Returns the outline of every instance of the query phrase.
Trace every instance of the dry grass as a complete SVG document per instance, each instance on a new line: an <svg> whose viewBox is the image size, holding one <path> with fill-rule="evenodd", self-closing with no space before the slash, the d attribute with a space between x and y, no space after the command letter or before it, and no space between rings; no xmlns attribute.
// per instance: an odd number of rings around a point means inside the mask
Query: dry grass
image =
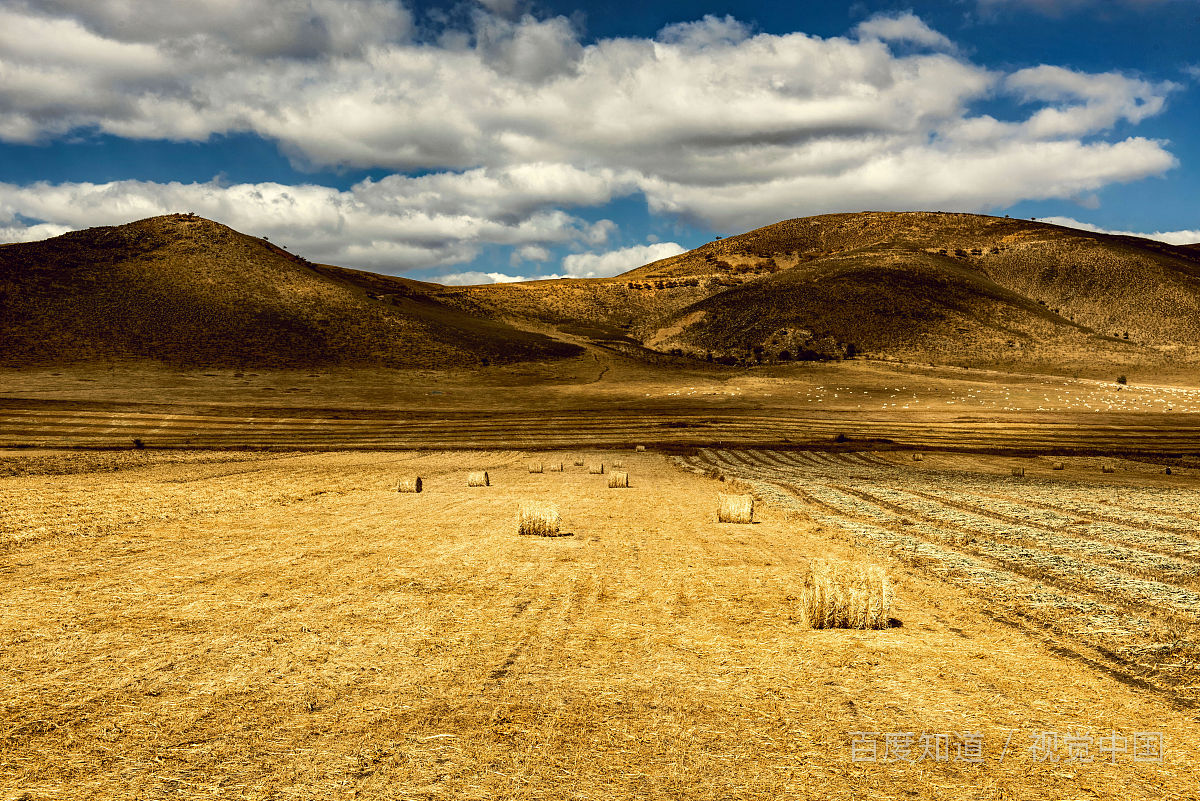
<svg viewBox="0 0 1200 801"><path fill-rule="evenodd" d="M517 520L518 534L523 535L548 536L559 536L561 528L561 518L558 508L555 504L542 501L523 501L519 504Z"/></svg>
<svg viewBox="0 0 1200 801"><path fill-rule="evenodd" d="M600 475L605 473L605 467L603 463L592 463L588 465L588 473L594 475Z"/></svg>
<svg viewBox="0 0 1200 801"><path fill-rule="evenodd" d="M719 493L718 521L724 523L750 524L753 520L754 512L754 495Z"/></svg>
<svg viewBox="0 0 1200 801"><path fill-rule="evenodd" d="M608 484L608 488L629 488L629 477L627 472L614 470L609 473Z"/></svg>
<svg viewBox="0 0 1200 801"><path fill-rule="evenodd" d="M984 614L974 595L904 566L890 568L905 626L872 633L804 629L793 595L812 553L857 564L866 549L768 497L755 511L759 525L733 530L710 521L716 482L675 469L656 453L638 463L639 493L614 493L581 469L548 479L528 474L522 450L505 453L327 453L224 465L157 465L118 473L0 478L0 526L53 528L45 538L0 553L0 799L64 799L428 799L769 801L794 798L861 799L1192 798L1200 745L1194 714L1046 648L1040 640ZM1027 748L1033 730L1108 732L1165 731L1166 764L1121 761L1117 766L1034 763ZM849 732L982 731L988 763L937 762L853 765ZM514 537L512 513L525 497L560 505L573 537ZM400 472L428 480L420 515L404 514L413 504L388 490ZM467 468L489 469L495 488L485 494L463 486ZM63 500L56 523L33 519ZM997 759L1011 733L1013 746L1003 764Z"/></svg>
<svg viewBox="0 0 1200 801"><path fill-rule="evenodd" d="M419 493L423 491L423 485L422 478L418 476L416 477L407 477L399 479L398 489L397 491L403 493Z"/></svg>
<svg viewBox="0 0 1200 801"><path fill-rule="evenodd" d="M490 477L488 471L473 471L468 474L468 479L467 483L469 487L485 487L490 485Z"/></svg>
<svg viewBox="0 0 1200 801"><path fill-rule="evenodd" d="M801 597L802 614L805 625L811 628L883 629L888 627L894 595L891 583L883 568L879 566L822 559L810 560L810 571L806 578Z"/></svg>

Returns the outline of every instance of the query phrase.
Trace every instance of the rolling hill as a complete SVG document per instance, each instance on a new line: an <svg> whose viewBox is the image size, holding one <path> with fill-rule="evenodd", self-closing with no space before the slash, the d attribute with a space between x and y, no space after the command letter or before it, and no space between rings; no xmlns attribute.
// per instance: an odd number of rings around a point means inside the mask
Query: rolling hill
<svg viewBox="0 0 1200 801"><path fill-rule="evenodd" d="M0 360L7 365L66 363L94 360L153 359L174 364L204 366L261 366L374 365L388 367L427 367L555 358L576 354L580 348L447 306L426 291L437 286L310 263L264 240L244 235L217 223L191 215L168 215L119 226L78 231L38 243L0 245Z"/></svg>
<svg viewBox="0 0 1200 801"><path fill-rule="evenodd" d="M922 362L1069 369L1086 364L1200 363L1200 246L1174 246L1136 238L1096 234L1031 221L963 214L863 212L787 220L604 279L571 279L469 287L443 286L309 262L273 245L193 215L168 215L115 227L75 232L43 242L0 246L0 341L5 365L45 364L102 359L151 359L186 365L452 367L521 361L550 361L579 354L579 343L647 358L662 353L730 364L840 358L857 354Z"/></svg>
<svg viewBox="0 0 1200 801"><path fill-rule="evenodd" d="M1194 363L1200 355L1200 248L1172 246L1150 240L1090 233L1037 222L966 214L866 212L795 219L717 241L604 281L564 281L472 288L466 292L481 309L535 317L557 324L586 321L660 350L741 362L840 357L855 353L938 363L1073 366L1098 362L1121 364L1167 359Z"/></svg>

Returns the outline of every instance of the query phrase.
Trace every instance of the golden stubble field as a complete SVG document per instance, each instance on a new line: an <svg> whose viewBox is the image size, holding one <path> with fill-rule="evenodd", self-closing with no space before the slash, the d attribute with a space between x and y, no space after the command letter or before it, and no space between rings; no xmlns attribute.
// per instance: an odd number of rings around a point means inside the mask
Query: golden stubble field
<svg viewBox="0 0 1200 801"><path fill-rule="evenodd" d="M760 502L753 526L716 523L716 495L730 484L687 470L685 462L655 453L519 452L261 454L144 451L113 456L8 452L0 497L0 798L679 798L1192 798L1200 775L1196 709L1121 681L1047 645L1036 629L997 623L970 591L817 519L830 511L819 503ZM897 584L896 627L878 631L812 631L800 626L797 598L811 556L885 564ZM521 498L556 502L568 537L517 537L514 517ZM632 486L617 490L573 461L622 460ZM701 452L696 464L785 465L771 456ZM1161 761L1140 761L1133 750L1136 733L1161 733ZM1067 759L1068 737L1090 744L1091 763ZM527 473L531 459L566 462L565 472ZM396 480L422 475L424 493L396 494ZM492 487L466 487L468 470L489 470ZM1057 762L1030 749L1055 737ZM980 763L959 759L971 742L979 746ZM876 762L862 761L868 741L876 746ZM935 751L918 760L922 737Z"/></svg>

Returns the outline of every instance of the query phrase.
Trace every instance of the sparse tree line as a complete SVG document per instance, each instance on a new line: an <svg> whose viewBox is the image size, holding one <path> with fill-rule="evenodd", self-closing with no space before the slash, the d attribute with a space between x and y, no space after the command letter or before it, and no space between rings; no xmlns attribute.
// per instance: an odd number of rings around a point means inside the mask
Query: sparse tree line
<svg viewBox="0 0 1200 801"><path fill-rule="evenodd" d="M639 282L628 282L628 288L636 290L641 290L664 289L682 287L698 287L701 279L694 277L689 278L669 279L656 279L651 281Z"/></svg>
<svg viewBox="0 0 1200 801"><path fill-rule="evenodd" d="M1001 246L993 246L988 248L977 247L969 248L956 248L952 250L948 248L941 248L937 250L937 254L945 256L953 254L955 257L964 258L970 256L981 256L985 254L997 254L1009 248Z"/></svg>

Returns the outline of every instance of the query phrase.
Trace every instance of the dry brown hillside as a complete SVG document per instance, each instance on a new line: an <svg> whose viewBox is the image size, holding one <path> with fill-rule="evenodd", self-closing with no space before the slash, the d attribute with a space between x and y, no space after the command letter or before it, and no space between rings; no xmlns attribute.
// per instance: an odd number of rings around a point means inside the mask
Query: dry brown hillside
<svg viewBox="0 0 1200 801"><path fill-rule="evenodd" d="M74 232L40 243L0 245L0 358L5 364L64 363L101 359L149 358L186 365L302 366L340 364L392 366L464 365L573 355L579 348L451 308L422 291L423 284L312 264L267 242L194 215L167 215L125 225Z"/></svg>
<svg viewBox="0 0 1200 801"><path fill-rule="evenodd" d="M1091 362L1135 363L1165 359L1194 361L1200 353L1200 248L1172 246L1150 240L1094 234L1037 222L966 214L869 212L795 219L713 242L689 252L641 267L614 279L470 288L466 295L478 308L536 317L558 325L581 320L619 332L656 349L748 362L833 357L859 352L913 360L961 363L1068 366Z"/></svg>
<svg viewBox="0 0 1200 801"><path fill-rule="evenodd" d="M1193 364L1200 361L1200 246L1173 246L1143 239L1095 234L1031 221L963 214L863 212L790 220L706 245L613 278L544 281L469 287L443 286L308 262L273 245L193 215L170 215L112 228L89 229L39 243L0 246L0 339L5 364L53 363L101 358L152 358L183 364L459 366L491 362L544 361L579 353L579 340L647 359L663 354L742 364L846 357L857 353L909 361L1062 370L1099 365Z"/></svg>

